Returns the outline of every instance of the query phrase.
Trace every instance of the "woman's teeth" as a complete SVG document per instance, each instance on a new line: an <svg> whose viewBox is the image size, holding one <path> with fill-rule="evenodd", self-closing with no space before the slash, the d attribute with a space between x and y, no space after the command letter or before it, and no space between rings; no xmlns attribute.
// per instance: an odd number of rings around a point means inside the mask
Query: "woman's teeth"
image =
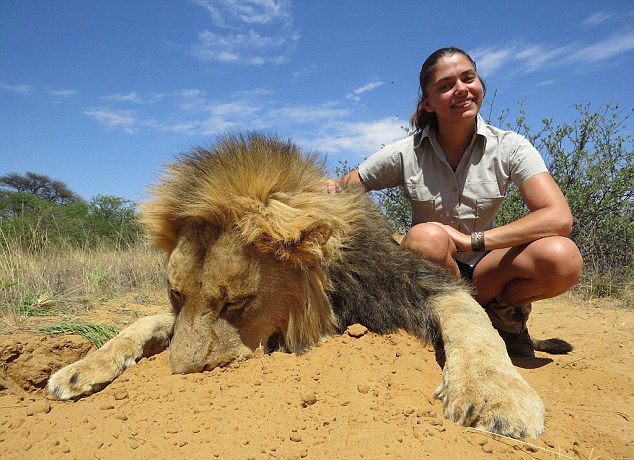
<svg viewBox="0 0 634 460"><path fill-rule="evenodd" d="M465 106L472 102L471 100L467 100L460 103L454 104L453 108L454 107L457 108L460 108Z"/></svg>

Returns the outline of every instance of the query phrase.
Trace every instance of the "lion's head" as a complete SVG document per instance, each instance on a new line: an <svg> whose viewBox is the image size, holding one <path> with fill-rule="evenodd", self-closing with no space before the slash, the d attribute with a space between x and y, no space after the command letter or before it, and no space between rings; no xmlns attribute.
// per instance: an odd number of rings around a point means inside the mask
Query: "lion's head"
<svg viewBox="0 0 634 460"><path fill-rule="evenodd" d="M278 343L289 351L301 352L314 345L320 338L333 332L336 321L327 297L328 281L324 267L338 259L360 216L354 192L328 196L323 187L324 171L314 156L303 157L298 149L290 143L257 135L227 137L208 150L199 149L167 167L167 172L153 189L154 198L143 206L143 220L157 245L168 254L168 278L170 299L177 316L170 351L170 363L174 373L195 372L216 367L241 357L247 357L257 349Z"/></svg>

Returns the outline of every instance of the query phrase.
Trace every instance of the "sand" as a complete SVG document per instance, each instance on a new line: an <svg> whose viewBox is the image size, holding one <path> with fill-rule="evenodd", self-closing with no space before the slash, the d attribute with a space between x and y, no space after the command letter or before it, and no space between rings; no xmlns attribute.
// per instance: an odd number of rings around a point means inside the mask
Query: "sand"
<svg viewBox="0 0 634 460"><path fill-rule="evenodd" d="M2 459L19 458L261 458L510 458L634 458L634 433L632 429L633 371L632 311L565 298L536 303L530 329L535 337L559 336L572 342L577 348L570 355L515 360L520 372L541 395L547 408L546 431L540 439L524 439L529 445L469 430L444 420L440 403L431 398L442 374L432 350L405 333L381 336L371 333L336 336L302 356L277 353L201 374L170 375L166 352L141 361L101 392L75 402L59 402L46 397L41 389L47 373L84 354L90 346L83 338L11 333L0 336L0 389L0 455Z"/></svg>

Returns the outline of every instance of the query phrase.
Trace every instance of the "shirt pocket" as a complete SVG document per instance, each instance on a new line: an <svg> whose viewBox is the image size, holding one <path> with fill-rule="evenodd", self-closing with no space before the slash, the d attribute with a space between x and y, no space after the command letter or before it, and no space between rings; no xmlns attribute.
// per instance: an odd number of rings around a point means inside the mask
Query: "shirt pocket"
<svg viewBox="0 0 634 460"><path fill-rule="evenodd" d="M476 210L475 231L483 231L491 228L494 219L504 199L504 196L496 196L492 197L478 197L476 200Z"/></svg>
<svg viewBox="0 0 634 460"><path fill-rule="evenodd" d="M436 209L436 204L437 198L427 187L413 184L406 184L406 189L410 199L412 211L412 225L424 222L435 221Z"/></svg>

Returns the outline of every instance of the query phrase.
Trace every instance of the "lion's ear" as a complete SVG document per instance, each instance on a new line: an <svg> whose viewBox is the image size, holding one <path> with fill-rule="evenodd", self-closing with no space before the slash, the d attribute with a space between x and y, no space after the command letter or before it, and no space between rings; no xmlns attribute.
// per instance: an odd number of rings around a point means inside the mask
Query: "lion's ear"
<svg viewBox="0 0 634 460"><path fill-rule="evenodd" d="M324 249L333 232L333 226L325 220L317 220L304 227L300 232L299 238L288 240L278 241L276 251L277 255L285 259L292 260L302 265L311 265L323 261L325 254Z"/></svg>
<svg viewBox="0 0 634 460"><path fill-rule="evenodd" d="M312 264L321 262L325 256L324 247L332 235L334 230L333 225L324 219L320 219L308 213L280 201L271 199L260 212L247 215L240 223L241 231L247 242L254 242L261 251L275 254L276 256L285 260L292 260L301 264Z"/></svg>

